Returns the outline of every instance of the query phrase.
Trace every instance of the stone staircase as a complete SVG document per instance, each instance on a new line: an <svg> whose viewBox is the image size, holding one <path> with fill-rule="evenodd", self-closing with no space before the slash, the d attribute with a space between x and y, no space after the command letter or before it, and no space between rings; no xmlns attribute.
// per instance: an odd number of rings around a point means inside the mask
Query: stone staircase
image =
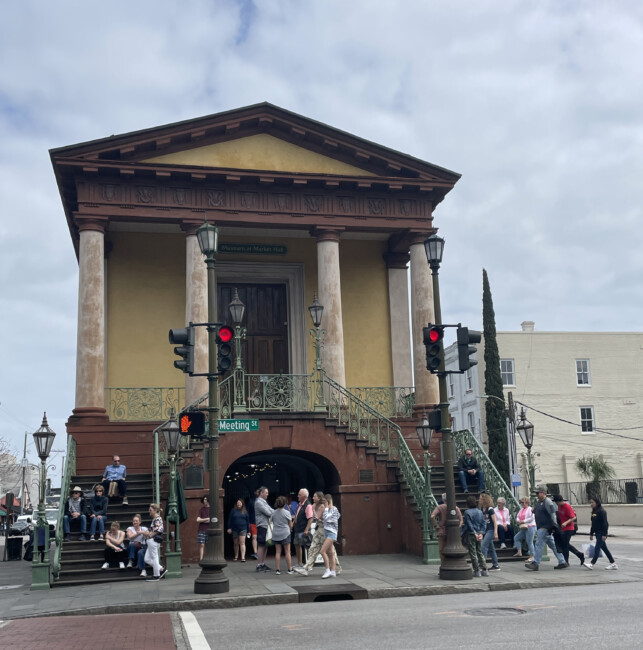
<svg viewBox="0 0 643 650"><path fill-rule="evenodd" d="M112 568L104 570L100 568L104 561L104 541L80 541L80 532L71 527L71 542L63 541L59 579L51 584L56 587L136 580L142 580L136 568L123 570ZM153 499L153 474L129 474L127 480L129 505L122 505L121 497L113 497L110 501L107 512L106 531L112 521L118 521L122 531L130 526L134 514L140 514L144 525L148 524L150 519L148 512L149 506ZM100 481L101 475L81 475L72 477L71 485L81 487L86 494L91 496L93 486Z"/></svg>

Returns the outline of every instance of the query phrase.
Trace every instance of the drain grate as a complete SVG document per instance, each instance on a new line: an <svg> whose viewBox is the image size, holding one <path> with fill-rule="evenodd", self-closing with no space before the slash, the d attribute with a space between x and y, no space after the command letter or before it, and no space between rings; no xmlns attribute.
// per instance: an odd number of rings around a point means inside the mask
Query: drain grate
<svg viewBox="0 0 643 650"><path fill-rule="evenodd" d="M484 616L488 617L509 616L525 614L528 613L524 610L519 608L476 608L463 611L466 615L475 616Z"/></svg>
<svg viewBox="0 0 643 650"><path fill-rule="evenodd" d="M368 599L368 594L367 590L352 583L338 583L330 582L326 584L306 585L298 586L289 585L299 593L299 603L305 603L338 600L349 600Z"/></svg>

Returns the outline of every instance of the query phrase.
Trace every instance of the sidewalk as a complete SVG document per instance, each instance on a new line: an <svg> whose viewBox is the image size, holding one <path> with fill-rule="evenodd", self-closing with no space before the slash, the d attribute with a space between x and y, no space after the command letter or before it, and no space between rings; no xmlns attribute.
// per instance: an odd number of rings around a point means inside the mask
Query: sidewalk
<svg viewBox="0 0 643 650"><path fill-rule="evenodd" d="M643 555L640 544L642 528L615 527L607 541L619 565L619 571L604 571L607 560L601 559L595 570L591 571L579 566L575 557L569 569L553 571L554 562L543 562L539 572L526 571L522 562L503 562L501 572L493 572L489 577L460 581L445 581L438 578L438 566L423 565L420 558L408 555L349 556L341 557L343 573L335 579L321 580L322 569L316 567L310 577L288 576L284 570L285 563L282 557L282 575L255 572L253 563L230 562L225 572L230 581L230 591L225 594L211 596L194 594L194 581L201 571L198 566L184 566L182 578L155 582L127 582L119 584L101 584L84 587L59 587L46 591L30 591L31 565L24 561L0 562L0 620L50 615L106 614L183 611L300 602L300 596L295 587L310 586L326 589L356 586L366 590L368 598L377 598L510 590L643 581ZM576 539L578 546L588 541L587 531L582 531ZM270 556L268 563L274 570L274 558ZM0 538L0 553L3 542Z"/></svg>

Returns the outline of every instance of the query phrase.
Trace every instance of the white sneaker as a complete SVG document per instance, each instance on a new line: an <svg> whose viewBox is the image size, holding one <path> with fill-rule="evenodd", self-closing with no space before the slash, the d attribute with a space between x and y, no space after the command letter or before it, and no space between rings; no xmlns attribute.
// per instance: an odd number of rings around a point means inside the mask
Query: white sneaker
<svg viewBox="0 0 643 650"><path fill-rule="evenodd" d="M141 571L140 576L141 577L147 577L147 572L145 569Z"/></svg>
<svg viewBox="0 0 643 650"><path fill-rule="evenodd" d="M109 568L109 564L110 563L106 562L102 565L101 569L105 570Z"/></svg>
<svg viewBox="0 0 643 650"><path fill-rule="evenodd" d="M308 571L302 567L298 566L293 568L293 570L300 575L305 576L307 576L308 575Z"/></svg>
<svg viewBox="0 0 643 650"><path fill-rule="evenodd" d="M615 562L605 567L605 570L617 570L618 568L617 564Z"/></svg>
<svg viewBox="0 0 643 650"><path fill-rule="evenodd" d="M332 576L332 571L331 573L330 569L326 569L323 575L322 574L322 579L324 579L328 578Z"/></svg>
<svg viewBox="0 0 643 650"><path fill-rule="evenodd" d="M133 565L133 560L129 560L128 565L127 563L127 568L133 568L134 564Z"/></svg>
<svg viewBox="0 0 643 650"><path fill-rule="evenodd" d="M125 565L124 562L119 562L119 569L125 569Z"/></svg>
<svg viewBox="0 0 643 650"><path fill-rule="evenodd" d="M501 551L502 549L506 549L507 547L505 543L501 543L500 547Z"/></svg>
<svg viewBox="0 0 643 650"><path fill-rule="evenodd" d="M591 562L586 562L582 565L591 570L593 569L593 564L592 566Z"/></svg>
<svg viewBox="0 0 643 650"><path fill-rule="evenodd" d="M336 577L336 571L331 571L330 573L330 577Z"/></svg>

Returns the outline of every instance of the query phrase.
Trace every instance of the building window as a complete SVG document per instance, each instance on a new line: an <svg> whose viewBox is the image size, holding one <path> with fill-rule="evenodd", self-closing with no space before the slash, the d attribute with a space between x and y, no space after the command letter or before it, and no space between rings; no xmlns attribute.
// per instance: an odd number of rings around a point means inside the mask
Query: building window
<svg viewBox="0 0 643 650"><path fill-rule="evenodd" d="M469 411L468 416L468 421L469 429L471 433L475 433L475 426L474 413Z"/></svg>
<svg viewBox="0 0 643 650"><path fill-rule="evenodd" d="M456 418L453 416L451 416L451 425L452 431L457 431Z"/></svg>
<svg viewBox="0 0 643 650"><path fill-rule="evenodd" d="M576 362L577 386L591 386L590 377L590 364L588 359L577 359Z"/></svg>
<svg viewBox="0 0 643 650"><path fill-rule="evenodd" d="M500 362L502 381L503 386L515 386L514 359L501 359Z"/></svg>
<svg viewBox="0 0 643 650"><path fill-rule="evenodd" d="M594 432L595 427L594 420L593 407L589 406L584 407L580 407L580 412L581 428L583 433L589 433Z"/></svg>
<svg viewBox="0 0 643 650"><path fill-rule="evenodd" d="M473 388L472 371L471 369L467 369L466 372L466 390L467 392L472 391Z"/></svg>
<svg viewBox="0 0 643 650"><path fill-rule="evenodd" d="M454 397L454 375L452 374L447 377L449 377L448 390L448 397Z"/></svg>

